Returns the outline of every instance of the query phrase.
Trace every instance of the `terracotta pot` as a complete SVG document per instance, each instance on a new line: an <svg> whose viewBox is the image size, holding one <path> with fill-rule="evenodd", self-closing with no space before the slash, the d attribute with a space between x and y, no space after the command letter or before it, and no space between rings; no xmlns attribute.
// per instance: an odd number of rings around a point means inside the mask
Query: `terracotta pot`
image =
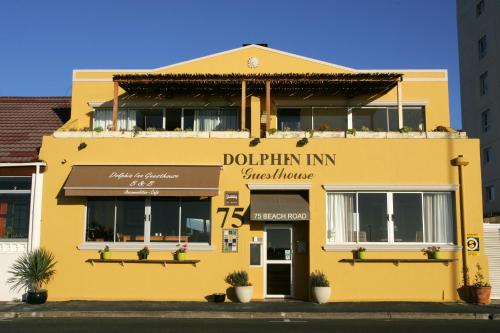
<svg viewBox="0 0 500 333"><path fill-rule="evenodd" d="M470 296L472 303L479 304L489 304L490 302L491 287L477 287L471 286L470 289Z"/></svg>
<svg viewBox="0 0 500 333"><path fill-rule="evenodd" d="M323 304L328 302L331 294L331 287L313 287L313 297L315 301L319 304Z"/></svg>
<svg viewBox="0 0 500 333"><path fill-rule="evenodd" d="M242 303L248 303L251 301L253 293L253 286L241 286L239 287L235 287L235 291L238 301Z"/></svg>

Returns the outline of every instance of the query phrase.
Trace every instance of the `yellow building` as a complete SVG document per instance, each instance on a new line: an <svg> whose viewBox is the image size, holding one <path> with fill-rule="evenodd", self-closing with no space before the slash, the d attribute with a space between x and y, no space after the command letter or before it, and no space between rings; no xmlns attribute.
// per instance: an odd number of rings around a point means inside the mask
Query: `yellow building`
<svg viewBox="0 0 500 333"><path fill-rule="evenodd" d="M70 121L51 136L44 137L40 156L45 163L41 245L54 252L58 262L56 278L49 284L50 300L84 299L107 300L203 300L214 293L226 292L225 275L235 270L247 270L254 287L253 298L310 298L309 274L317 270L324 272L332 285L331 301L403 300L436 301L459 299L458 289L463 285L463 265L468 265L471 281L478 263L487 271L484 254L472 246L462 252L465 236L482 243L482 221L479 142L449 129L447 70L357 70L257 45L251 45L152 70L75 70L73 74L72 112ZM188 243L187 262L174 262L171 254L183 243ZM422 250L434 245L440 247L442 259L427 259ZM99 260L99 252L108 244L114 260ZM151 252L147 261L139 261L136 252L148 245ZM359 246L367 249L367 260L353 260Z"/></svg>

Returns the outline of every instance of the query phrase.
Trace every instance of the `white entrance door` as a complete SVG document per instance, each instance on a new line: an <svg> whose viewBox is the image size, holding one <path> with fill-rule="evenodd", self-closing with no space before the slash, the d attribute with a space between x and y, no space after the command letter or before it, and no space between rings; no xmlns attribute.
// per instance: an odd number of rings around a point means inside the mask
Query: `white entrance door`
<svg viewBox="0 0 500 333"><path fill-rule="evenodd" d="M492 287L491 294L491 299L500 299L500 224L484 224L484 239L485 251L488 258L489 274L489 280Z"/></svg>
<svg viewBox="0 0 500 333"><path fill-rule="evenodd" d="M291 225L266 225L265 242L266 246L265 265L265 296L268 298L280 298L291 297L293 288L292 271L293 254L292 251L292 229Z"/></svg>

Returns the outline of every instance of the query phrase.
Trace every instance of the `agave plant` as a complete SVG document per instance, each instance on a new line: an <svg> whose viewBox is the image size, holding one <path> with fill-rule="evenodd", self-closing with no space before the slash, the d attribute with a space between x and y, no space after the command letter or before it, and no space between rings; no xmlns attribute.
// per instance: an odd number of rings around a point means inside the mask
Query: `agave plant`
<svg viewBox="0 0 500 333"><path fill-rule="evenodd" d="M11 289L20 291L25 290L36 292L40 291L44 285L50 281L55 272L54 268L56 264L54 260L54 255L49 251L41 248L28 252L17 259L10 269L8 273L12 275L7 281L10 284L12 284Z"/></svg>

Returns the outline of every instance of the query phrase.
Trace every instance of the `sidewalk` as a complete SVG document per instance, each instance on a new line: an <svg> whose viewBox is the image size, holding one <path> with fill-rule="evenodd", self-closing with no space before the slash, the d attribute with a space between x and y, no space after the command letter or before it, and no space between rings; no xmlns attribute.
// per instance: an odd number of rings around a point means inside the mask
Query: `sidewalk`
<svg viewBox="0 0 500 333"><path fill-rule="evenodd" d="M311 302L293 301L270 301L254 302L246 304L228 302L224 303L196 302L160 302L138 301L68 301L66 302L51 302L41 305L30 305L22 303L12 303L8 302L0 303L0 318L22 318L45 317L50 318L87 317L114 318L133 317L156 318L194 318L213 319L220 318L243 319L389 319L488 319L500 320L500 303L484 306L460 303L402 302L331 303L320 305Z"/></svg>

